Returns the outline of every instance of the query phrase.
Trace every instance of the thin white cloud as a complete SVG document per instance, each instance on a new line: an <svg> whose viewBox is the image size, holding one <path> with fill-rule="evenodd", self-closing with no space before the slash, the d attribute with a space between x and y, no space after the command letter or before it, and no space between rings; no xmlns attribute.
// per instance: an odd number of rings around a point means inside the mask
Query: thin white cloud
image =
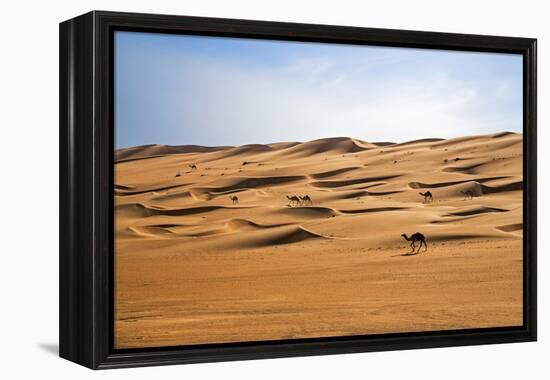
<svg viewBox="0 0 550 380"><path fill-rule="evenodd" d="M270 142L274 140L304 140L335 135L347 135L371 141L380 140L402 141L424 137L448 137L509 129L513 129L514 123L521 123L521 115L509 114L509 120L492 121L489 113L472 114L469 110L474 102L487 101L479 95L494 85L495 97L501 95L511 85L504 80L493 83L465 83L453 80L442 74L410 78L378 81L374 78L338 73L339 68L326 62L299 62L298 66L276 69L249 69L217 62L206 61L202 62L187 62L178 74L180 79L174 81L173 96L177 97L186 94L182 101L196 103L197 107L184 106L180 110L187 115L172 115L175 119L182 118L190 121L185 128L231 129L231 136L224 136L233 144L259 142Z"/></svg>

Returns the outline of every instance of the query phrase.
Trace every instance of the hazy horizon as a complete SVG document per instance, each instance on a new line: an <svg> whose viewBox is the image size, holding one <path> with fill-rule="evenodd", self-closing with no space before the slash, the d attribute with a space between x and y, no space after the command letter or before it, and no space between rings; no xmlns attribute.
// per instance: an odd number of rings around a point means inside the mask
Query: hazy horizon
<svg viewBox="0 0 550 380"><path fill-rule="evenodd" d="M491 134L506 131L522 133L522 55L461 52L435 50L382 47L159 34L135 32L115 32L115 149L153 144L168 145L236 146L250 144L267 144L286 141L306 141L331 137L350 137L369 142L401 142L426 138L449 138L467 135Z"/></svg>
<svg viewBox="0 0 550 380"><path fill-rule="evenodd" d="M372 141L360 139L350 136L327 136L308 140L295 140L275 141L267 143L247 143L236 145L223 144L219 145L209 145L188 143L182 144L175 143L167 144L152 143L137 145L119 147L115 147L115 150L146 146L187 146L187 145L191 146L195 145L209 148L220 147L237 147L249 145L269 145L285 143L305 143L317 140L331 139L348 138L362 142L374 144L387 143L391 143L398 144L411 142L417 140L447 140L444 138L437 137L414 139L416 140L390 141ZM502 133L514 133L522 136L522 132L502 131L494 134ZM479 135L461 135L456 137L468 137L481 136L485 134ZM493 134L494 133L488 133L487 135ZM450 139L455 138L455 137L451 137Z"/></svg>

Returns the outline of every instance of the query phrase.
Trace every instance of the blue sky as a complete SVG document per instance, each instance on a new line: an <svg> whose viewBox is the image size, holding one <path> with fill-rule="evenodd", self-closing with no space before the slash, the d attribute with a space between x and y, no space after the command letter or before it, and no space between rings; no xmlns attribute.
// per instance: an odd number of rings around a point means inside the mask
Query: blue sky
<svg viewBox="0 0 550 380"><path fill-rule="evenodd" d="M324 137L347 136L373 142L382 141L398 142L430 137L451 137L507 131L522 132L522 59L520 55L379 47L160 34L133 32L115 32L115 148L151 144L182 145L186 144L213 145L237 145L286 141L305 141Z"/></svg>

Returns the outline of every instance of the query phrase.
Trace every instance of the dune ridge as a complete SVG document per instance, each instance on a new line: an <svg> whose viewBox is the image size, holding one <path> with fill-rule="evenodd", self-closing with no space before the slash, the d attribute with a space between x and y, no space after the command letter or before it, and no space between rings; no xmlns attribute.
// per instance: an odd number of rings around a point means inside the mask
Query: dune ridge
<svg viewBox="0 0 550 380"><path fill-rule="evenodd" d="M119 149L115 150L115 162L122 162L134 160L165 156L175 154L200 153L231 149L228 146L210 147L195 145L182 145L176 146L152 144L150 145L146 145Z"/></svg>

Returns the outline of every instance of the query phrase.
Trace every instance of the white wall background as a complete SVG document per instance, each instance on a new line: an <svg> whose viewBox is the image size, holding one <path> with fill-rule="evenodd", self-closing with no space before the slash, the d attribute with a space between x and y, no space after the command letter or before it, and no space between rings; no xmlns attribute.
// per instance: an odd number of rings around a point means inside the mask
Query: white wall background
<svg viewBox="0 0 550 380"><path fill-rule="evenodd" d="M0 174L0 242L0 377L7 379L32 378L84 379L88 378L121 379L177 378L232 379L355 378L394 379L513 379L527 377L542 379L550 375L548 359L550 332L548 327L549 283L544 276L549 273L546 253L550 245L544 234L548 229L549 203L542 199L548 187L550 150L543 151L550 144L550 135L545 127L550 85L550 26L545 1L467 0L447 2L435 0L367 1L315 1L277 0L263 1L165 0L25 1L21 0L2 3L0 77ZM95 9L268 20L418 30L535 37L539 39L538 123L539 135L539 342L532 343L300 358L104 371L94 372L57 358L58 314L58 22Z"/></svg>

